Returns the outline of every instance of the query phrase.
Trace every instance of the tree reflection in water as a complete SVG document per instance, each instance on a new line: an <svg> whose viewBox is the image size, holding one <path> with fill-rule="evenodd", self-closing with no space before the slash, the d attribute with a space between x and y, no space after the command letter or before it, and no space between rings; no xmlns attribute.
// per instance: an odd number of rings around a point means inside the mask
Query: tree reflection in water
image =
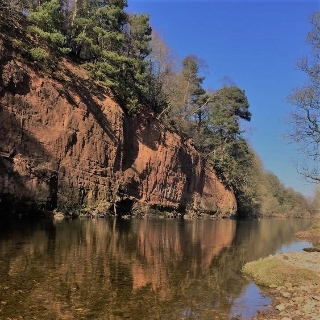
<svg viewBox="0 0 320 320"><path fill-rule="evenodd" d="M22 314L25 318L44 319L214 319L228 319L233 303L243 292L250 282L240 274L240 269L245 263L276 252L283 245L291 242L296 231L307 228L310 223L305 220L268 220L256 221L212 220L191 221L146 219L110 221L102 220L65 220L56 223L46 220L36 222L21 221L17 224L0 222L0 318L18 318Z"/></svg>

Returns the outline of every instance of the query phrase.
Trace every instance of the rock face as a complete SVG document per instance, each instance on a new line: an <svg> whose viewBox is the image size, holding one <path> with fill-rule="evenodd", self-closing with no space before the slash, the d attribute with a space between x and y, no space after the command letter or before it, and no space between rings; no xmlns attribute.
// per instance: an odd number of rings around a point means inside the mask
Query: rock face
<svg viewBox="0 0 320 320"><path fill-rule="evenodd" d="M8 194L20 197L29 197L53 208L62 203L85 205L96 205L104 201L108 203L136 203L214 213L226 216L234 215L236 211L236 202L232 191L226 189L213 172L200 157L190 140L185 140L175 133L166 128L150 113L144 112L135 117L128 116L112 98L105 88L91 82L82 70L66 61L61 61L51 78L41 75L34 67L8 51L0 39L0 139L0 195Z"/></svg>

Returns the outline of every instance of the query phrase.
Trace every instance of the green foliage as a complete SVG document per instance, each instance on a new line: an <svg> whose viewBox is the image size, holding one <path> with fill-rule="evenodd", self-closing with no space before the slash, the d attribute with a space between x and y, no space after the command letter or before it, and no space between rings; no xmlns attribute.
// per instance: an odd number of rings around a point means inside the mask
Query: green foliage
<svg viewBox="0 0 320 320"><path fill-rule="evenodd" d="M59 29L63 21L63 15L60 4L58 0L51 0L38 5L35 11L31 11L28 15L28 19L32 24L27 31L38 36L52 44L54 48L61 49L62 52L69 52L68 48L63 48L66 43L66 38Z"/></svg>
<svg viewBox="0 0 320 320"><path fill-rule="evenodd" d="M216 106L216 108L224 110L224 113L235 121L234 118L237 117L249 121L251 120L251 114L249 110L249 104L246 96L245 91L240 89L234 85L230 86L225 86L217 91L214 95L213 100Z"/></svg>
<svg viewBox="0 0 320 320"><path fill-rule="evenodd" d="M253 167L253 162L254 156L249 147L247 141L243 138L240 126L240 119L250 121L251 115L248 109L249 105L246 97L244 91L234 86L229 87L225 86L208 96L205 108L202 108L202 121L200 126L203 137L201 147L202 152L212 164L214 168L225 184L234 190L240 206L241 201L248 198L246 187L249 182L251 168Z"/></svg>
<svg viewBox="0 0 320 320"><path fill-rule="evenodd" d="M141 60L145 59L151 52L150 46L151 36L152 30L149 24L149 15L145 14L138 15L136 14L131 15L133 16L129 16L129 21L130 25L129 36L130 41L128 47L129 55L140 59Z"/></svg>
<svg viewBox="0 0 320 320"><path fill-rule="evenodd" d="M244 91L233 84L229 86L225 86L213 92L203 90L202 85L204 78L199 75L200 68L199 61L196 57L190 56L183 61L183 67L181 73L176 76L175 90L169 93L169 100L172 104L164 116L165 120L176 127L180 131L192 138L197 149L213 168L225 185L233 190L237 200L239 217L274 216L281 216L304 217L309 215L308 202L302 195L291 189L285 188L280 182L277 177L270 173L265 171L261 162L244 137L244 132L242 128L242 121L251 121L251 115L247 98Z"/></svg>
<svg viewBox="0 0 320 320"><path fill-rule="evenodd" d="M151 105L152 98L148 95L150 88L149 62L146 58L150 55L151 28L149 22L149 15L145 14L138 15L136 14L130 15L125 12L127 5L127 0L111 0L107 1L95 0L48 0L46 1L26 1L25 13L29 24L27 31L35 36L39 49L42 45L49 44L48 51L53 48L56 54L70 54L83 62L91 77L109 87L129 113L137 113L141 104ZM38 61L47 59L41 50L37 49L30 51L31 56ZM20 6L13 7L18 10L22 10Z"/></svg>
<svg viewBox="0 0 320 320"><path fill-rule="evenodd" d="M203 103L204 97L203 97L206 92L202 87L202 83L205 77L199 77L199 71L200 67L198 58L194 56L187 56L182 62L182 66L183 68L181 74L182 80L184 84L184 94L183 101L184 107L183 105L184 116L188 118L193 116L196 114L199 116L199 112L201 111L201 107L200 107ZM201 121L201 116L197 118L200 123Z"/></svg>
<svg viewBox="0 0 320 320"><path fill-rule="evenodd" d="M59 25L63 19L62 12L60 5L60 3L56 0L52 0L50 1L44 2L41 4L37 6L36 10L29 13L28 16L29 21L36 25L41 29L45 31L49 32L56 29Z"/></svg>
<svg viewBox="0 0 320 320"><path fill-rule="evenodd" d="M260 213L267 216L290 214L294 216L305 216L308 212L308 205L303 196L290 189L286 189L273 174L264 171L263 166L245 138L241 123L251 120L251 113L245 92L232 83L214 91L204 90L203 85L204 78L202 72L205 65L200 59L192 55L187 56L181 63L180 68L176 67L168 48L161 39L152 34L148 14L129 14L125 12L127 0L111 0L107 1L95 0L57 0L35 1L24 0L20 3L11 2L7 9L20 11L21 18L27 11L28 30L37 39L37 47L27 50L33 60L45 66L49 66L49 55L56 58L56 54L67 54L84 64L91 78L110 88L117 100L130 115L134 116L142 110L141 106L148 107L157 113L158 118L182 135L191 139L204 160L213 168L226 186L233 190L236 196L240 216L255 216ZM317 70L316 65L309 69L307 63L304 59L299 64L308 71L311 78L310 85L296 91L293 98L300 108L309 115L307 123L302 113L295 116L301 128L306 129L303 135L296 135L297 139L306 142L318 135L317 110L311 110L310 105L317 102L318 88L315 75ZM319 32L315 29L309 36L310 43L318 50ZM313 22L318 25L319 16L315 15Z"/></svg>
<svg viewBox="0 0 320 320"><path fill-rule="evenodd" d="M43 64L46 65L50 64L49 63L49 54L43 49L39 47L37 47L29 50L30 55L33 60Z"/></svg>
<svg viewBox="0 0 320 320"><path fill-rule="evenodd" d="M280 217L310 217L310 205L307 199L301 194L295 191L291 188L286 188L272 172L265 171L260 169L254 177L253 175L253 181L255 181L256 195L256 200L260 206L260 215L267 217L277 216Z"/></svg>

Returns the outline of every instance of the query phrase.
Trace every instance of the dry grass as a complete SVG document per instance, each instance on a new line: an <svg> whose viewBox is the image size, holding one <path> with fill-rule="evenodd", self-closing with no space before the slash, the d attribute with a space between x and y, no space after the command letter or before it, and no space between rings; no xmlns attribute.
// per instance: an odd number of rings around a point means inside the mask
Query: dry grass
<svg viewBox="0 0 320 320"><path fill-rule="evenodd" d="M313 224L311 228L309 230L305 231L301 231L296 233L295 236L299 239L312 241L310 242L319 242L320 240L320 222L316 222L318 223Z"/></svg>
<svg viewBox="0 0 320 320"><path fill-rule="evenodd" d="M305 283L307 281L316 281L320 283L320 279L319 275L312 271L303 268L299 268L292 265L286 263L278 259L274 258L265 258L260 260L247 263L242 269L243 273L251 277L257 284L270 287L273 286L281 286L288 282L292 283L296 285Z"/></svg>

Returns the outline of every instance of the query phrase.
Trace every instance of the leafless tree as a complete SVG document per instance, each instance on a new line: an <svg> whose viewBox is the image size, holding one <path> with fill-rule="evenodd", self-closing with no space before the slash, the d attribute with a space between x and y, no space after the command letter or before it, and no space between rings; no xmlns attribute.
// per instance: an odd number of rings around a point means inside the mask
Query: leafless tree
<svg viewBox="0 0 320 320"><path fill-rule="evenodd" d="M298 172L302 174L306 179L317 183L320 182L320 168L319 164L320 156L320 12L316 12L311 16L310 21L313 26L307 37L307 43L311 46L312 50L308 56L299 60L297 64L298 69L302 71L307 75L307 82L302 86L294 89L288 98L288 102L296 107L291 114L289 118L290 130L287 134L290 142L294 142L303 156L305 157L305 162L296 165Z"/></svg>

